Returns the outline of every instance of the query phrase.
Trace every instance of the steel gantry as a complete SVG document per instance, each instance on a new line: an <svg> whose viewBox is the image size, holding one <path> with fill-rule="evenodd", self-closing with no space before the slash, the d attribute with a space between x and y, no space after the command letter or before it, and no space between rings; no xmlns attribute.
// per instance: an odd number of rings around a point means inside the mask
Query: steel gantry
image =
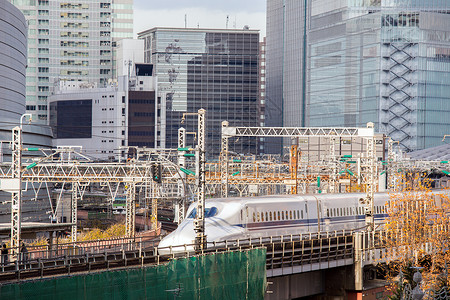
<svg viewBox="0 0 450 300"><path fill-rule="evenodd" d="M330 138L330 159L332 160L331 177L331 190L335 191L335 187L337 174L335 150L334 142L337 137L361 137L367 139L368 144L367 149L366 163L368 167L364 168L362 176L366 185L366 222L371 231L373 228L373 193L376 187L375 186L376 166L375 135L373 123L368 123L366 128L314 127L228 127L226 123L222 123L222 145L227 145L227 139L231 137L250 136L267 137L326 137ZM228 170L223 168L221 170L223 174L222 184L227 184L228 174ZM222 191L228 190L228 187L222 187ZM224 148L220 153L226 153Z"/></svg>
<svg viewBox="0 0 450 300"><path fill-rule="evenodd" d="M145 188L145 183L151 176L151 166L155 161L164 166L163 185L166 197L179 198L177 185L179 180L180 173L176 164L165 158L169 154L154 149L140 150L141 160L132 159L125 163L97 163L80 159L76 152L71 151L72 155L70 159L61 159L62 155L55 155L68 150L61 150L51 151L51 154L25 166L21 160L20 151L34 151L39 149L21 148L21 136L20 128L16 127L13 132L12 155L12 163L0 163L0 174L1 190L12 192L11 231L11 247L18 247L20 239L20 222L21 194L19 181L34 183L69 183L72 187L71 215L72 229L72 240L76 242L77 222L77 203L82 198L81 186L96 183L109 186L112 192L111 185L125 184L127 198L126 207L126 234L129 238L134 236L135 226L135 211L136 187ZM145 161L143 153L147 153L149 156Z"/></svg>

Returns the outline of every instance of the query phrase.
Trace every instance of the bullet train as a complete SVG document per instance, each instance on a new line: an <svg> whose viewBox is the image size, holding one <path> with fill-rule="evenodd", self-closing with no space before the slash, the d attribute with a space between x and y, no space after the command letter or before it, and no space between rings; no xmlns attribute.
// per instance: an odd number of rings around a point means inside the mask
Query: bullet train
<svg viewBox="0 0 450 300"><path fill-rule="evenodd" d="M346 194L277 195L258 197L214 199L208 199L205 204L205 231L208 243L229 240L294 234L322 232L340 230L353 230L365 228L365 218L364 205L360 199L364 198L366 194L348 193ZM172 247L172 252L192 251L195 238L194 221L196 214L197 203L193 202L187 212L187 218L179 225L177 229L162 239L158 247L160 254L171 253L168 247ZM376 193L374 199L374 213L375 225L382 225L387 215L386 204L389 200L389 195L385 193Z"/></svg>

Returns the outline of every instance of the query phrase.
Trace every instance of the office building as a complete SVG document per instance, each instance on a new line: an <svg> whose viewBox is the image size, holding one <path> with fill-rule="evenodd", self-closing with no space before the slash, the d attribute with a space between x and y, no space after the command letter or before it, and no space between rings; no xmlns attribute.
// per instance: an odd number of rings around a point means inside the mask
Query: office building
<svg viewBox="0 0 450 300"><path fill-rule="evenodd" d="M367 122L374 122L376 131L387 135L398 141L404 150L409 151L440 145L443 136L450 131L450 122L447 117L450 110L450 42L447 38L450 32L450 3L439 1L383 1L379 0L363 1L318 1L268 0L267 5L267 75L266 124L290 126L327 126L364 127Z"/></svg>
<svg viewBox="0 0 450 300"><path fill-rule="evenodd" d="M113 77L114 44L121 38L132 38L133 30L133 21L132 0L71 1L51 0L11 0L24 14L29 24L28 37L28 60L26 92L27 96L27 112L32 114L34 119L42 123L47 123L47 98L54 86L58 86L60 81L81 81L96 82L99 86L106 85Z"/></svg>
<svg viewBox="0 0 450 300"><path fill-rule="evenodd" d="M154 148L156 119L155 110L155 79L152 75L153 65L139 64L131 67L134 71L131 77L125 76L119 76L118 80L111 83L105 87L97 87L95 83L61 82L60 86L49 98L49 120L54 132L54 147L73 146L80 146L81 152L95 160L117 160L121 157L125 159L127 152L125 147L130 146Z"/></svg>
<svg viewBox="0 0 450 300"><path fill-rule="evenodd" d="M258 30L170 28L154 28L138 34L138 38L145 40L145 62L154 64L155 74L158 78L157 91L160 114L159 118L158 147L165 148L178 148L178 130L182 125L189 132L197 132L197 121L196 117L190 117L181 125L181 119L184 112L195 113L202 107L206 110L206 123L207 156L211 158L217 158L220 151L221 139L221 122L225 120L229 121L230 126L256 126L260 125L259 106L259 73L258 69L259 53L259 34ZM241 138L230 141L230 150L242 154L257 153L257 138ZM195 145L194 137L188 134L188 145Z"/></svg>

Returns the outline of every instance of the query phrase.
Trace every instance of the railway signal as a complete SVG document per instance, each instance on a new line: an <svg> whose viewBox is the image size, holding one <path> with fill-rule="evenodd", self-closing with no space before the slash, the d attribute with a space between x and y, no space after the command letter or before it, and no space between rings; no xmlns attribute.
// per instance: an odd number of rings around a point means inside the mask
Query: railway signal
<svg viewBox="0 0 450 300"><path fill-rule="evenodd" d="M155 163L151 165L151 170L152 180L157 183L161 183L162 181L162 176L161 165L157 163Z"/></svg>

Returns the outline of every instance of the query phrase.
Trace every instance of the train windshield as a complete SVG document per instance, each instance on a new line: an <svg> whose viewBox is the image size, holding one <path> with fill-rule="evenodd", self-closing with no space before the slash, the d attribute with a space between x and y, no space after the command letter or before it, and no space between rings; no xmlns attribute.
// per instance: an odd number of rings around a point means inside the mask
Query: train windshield
<svg viewBox="0 0 450 300"><path fill-rule="evenodd" d="M205 208L205 218L213 217L217 215L218 211L219 210L215 207L210 207L212 208ZM197 209L195 207L189 215L188 218L195 218L197 213Z"/></svg>

